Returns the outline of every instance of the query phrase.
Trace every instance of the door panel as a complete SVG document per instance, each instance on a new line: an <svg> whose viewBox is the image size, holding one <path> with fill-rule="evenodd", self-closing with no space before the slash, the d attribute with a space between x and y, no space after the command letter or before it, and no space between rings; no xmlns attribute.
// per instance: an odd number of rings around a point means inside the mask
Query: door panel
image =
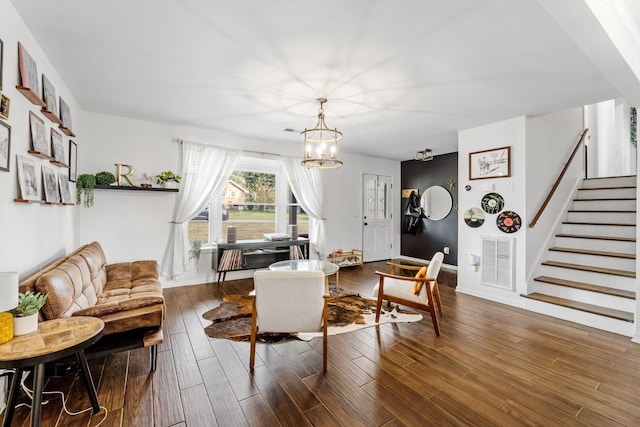
<svg viewBox="0 0 640 427"><path fill-rule="evenodd" d="M392 252L391 242L391 212L390 208L391 200L391 177L371 174L363 174L363 200L364 204L363 209L363 244L364 258L365 262L390 259Z"/></svg>

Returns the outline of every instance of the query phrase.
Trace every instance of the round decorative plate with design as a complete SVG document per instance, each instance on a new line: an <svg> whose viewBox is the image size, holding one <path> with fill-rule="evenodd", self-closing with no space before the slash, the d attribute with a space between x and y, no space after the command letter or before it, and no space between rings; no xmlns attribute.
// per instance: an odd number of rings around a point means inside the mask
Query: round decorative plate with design
<svg viewBox="0 0 640 427"><path fill-rule="evenodd" d="M504 199L500 194L496 193L488 193L482 198L481 205L483 210L487 213L491 214L495 214L499 212L503 209L505 204Z"/></svg>
<svg viewBox="0 0 640 427"><path fill-rule="evenodd" d="M483 211L477 207L472 207L465 211L464 215L463 215L465 223L470 227L475 228L479 227L483 224L485 220L485 216Z"/></svg>
<svg viewBox="0 0 640 427"><path fill-rule="evenodd" d="M496 221L497 227L502 231L506 233L513 233L519 230L522 224L522 220L518 214L512 211L505 211L498 214Z"/></svg>

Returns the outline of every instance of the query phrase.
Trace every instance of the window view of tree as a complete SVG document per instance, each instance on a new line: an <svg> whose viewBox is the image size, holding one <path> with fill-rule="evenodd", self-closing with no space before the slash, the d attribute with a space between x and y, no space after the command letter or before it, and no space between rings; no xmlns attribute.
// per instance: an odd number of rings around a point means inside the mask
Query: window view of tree
<svg viewBox="0 0 640 427"><path fill-rule="evenodd" d="M263 239L265 233L274 233L278 228L276 222L277 218L276 211L281 208L286 213L280 217L286 222L279 229L287 233L286 224L296 224L298 228L298 234L308 234L308 217L298 204L287 184L287 200L277 201L277 177L275 173L254 172L237 170L232 173L228 182L223 190L221 200L221 237L226 236L226 230L228 226L236 226L238 240ZM210 208L206 208L189 222L189 240L196 238L200 239L205 243L209 242L210 226Z"/></svg>

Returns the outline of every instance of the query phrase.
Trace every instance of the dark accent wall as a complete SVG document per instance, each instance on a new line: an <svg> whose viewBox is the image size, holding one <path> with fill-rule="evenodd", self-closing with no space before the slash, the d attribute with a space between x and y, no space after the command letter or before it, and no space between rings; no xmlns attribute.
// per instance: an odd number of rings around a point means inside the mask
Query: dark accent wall
<svg viewBox="0 0 640 427"><path fill-rule="evenodd" d="M422 231L418 230L415 234L407 233L404 227L401 231L401 255L428 260L438 251L444 251L444 247L450 247L450 254L445 254L444 263L451 265L457 265L458 235L458 152L438 156L434 156L433 160L424 162L412 160L401 162L401 185L402 189L418 188L420 197L429 186L442 186L452 194L453 206L449 215L442 220L436 221L422 218ZM409 198L401 198L403 218L401 222L404 226L405 220L404 213L409 202ZM451 189L449 182L456 184Z"/></svg>

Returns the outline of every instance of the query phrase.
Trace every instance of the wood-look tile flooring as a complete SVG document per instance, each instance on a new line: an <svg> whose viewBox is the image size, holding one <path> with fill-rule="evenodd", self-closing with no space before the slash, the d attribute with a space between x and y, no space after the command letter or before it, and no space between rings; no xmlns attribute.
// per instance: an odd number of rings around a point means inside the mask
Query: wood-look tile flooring
<svg viewBox="0 0 640 427"><path fill-rule="evenodd" d="M124 352L90 362L101 402L109 411L103 426L301 426L305 425L384 426L468 425L499 426L640 425L640 346L623 337L458 293L450 286L441 286L445 314L441 322L441 336L436 338L430 321L374 327L329 338L329 370L323 375L321 371L321 342L318 338L308 343L294 340L273 344L259 344L257 365L253 375L248 371L249 343L207 338L202 328L208 324L200 315L218 304L225 293L245 293L253 286L251 280L227 281L222 292L210 284L166 289L167 313L164 343L160 349L157 372L150 374L147 350ZM61 398L53 397L43 408L43 426L95 426L105 414L70 416L61 414ZM341 288L368 295L376 280L373 270L383 268L385 263L370 263L361 268L343 269L340 275ZM74 374L47 380L46 388L64 391L71 411L90 407L81 380ZM28 409L18 408L13 426L28 425Z"/></svg>

